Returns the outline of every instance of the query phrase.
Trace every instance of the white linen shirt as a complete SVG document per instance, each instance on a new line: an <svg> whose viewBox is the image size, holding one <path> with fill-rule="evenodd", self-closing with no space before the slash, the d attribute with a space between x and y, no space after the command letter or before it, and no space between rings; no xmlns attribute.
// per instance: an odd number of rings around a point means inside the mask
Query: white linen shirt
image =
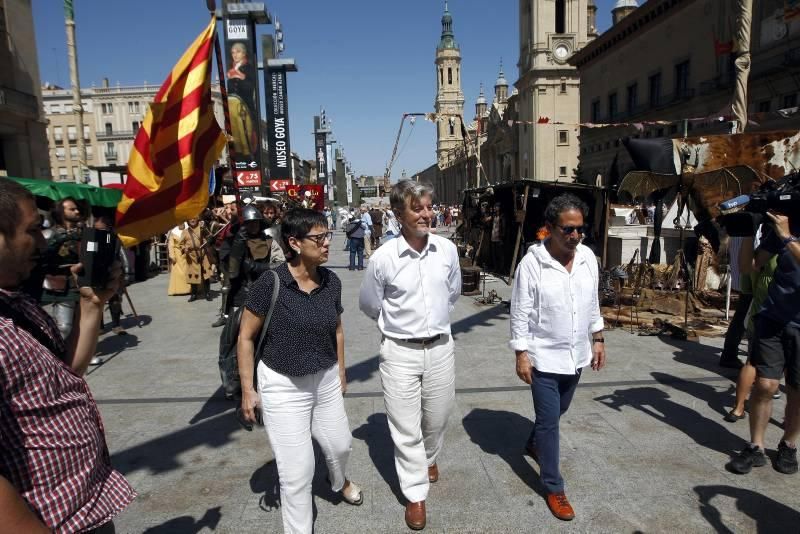
<svg viewBox="0 0 800 534"><path fill-rule="evenodd" d="M419 253L412 249L402 235L373 251L360 288L359 307L369 317L377 320L379 329L385 336L397 339L422 338L450 334L450 312L461 291L461 275L457 247L450 241L434 234L429 234L426 247Z"/></svg>
<svg viewBox="0 0 800 534"><path fill-rule="evenodd" d="M571 272L552 257L543 244L533 245L517 267L511 298L511 340L508 345L515 351L527 351L533 366L541 372L560 374L573 374L590 363L592 356L591 333L603 330L603 320L600 312L598 296L598 266L594 255L590 249L583 245L578 245Z"/></svg>

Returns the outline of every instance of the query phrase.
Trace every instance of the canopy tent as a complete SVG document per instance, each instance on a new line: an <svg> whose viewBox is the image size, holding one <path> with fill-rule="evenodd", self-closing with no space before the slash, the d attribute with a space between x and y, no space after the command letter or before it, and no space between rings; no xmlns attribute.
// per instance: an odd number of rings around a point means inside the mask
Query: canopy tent
<svg viewBox="0 0 800 534"><path fill-rule="evenodd" d="M44 197L57 201L67 197L71 197L77 200L84 200L93 207L116 208L122 197L122 191L117 189L105 188L70 182L54 182L46 180L8 177L24 186L35 195Z"/></svg>

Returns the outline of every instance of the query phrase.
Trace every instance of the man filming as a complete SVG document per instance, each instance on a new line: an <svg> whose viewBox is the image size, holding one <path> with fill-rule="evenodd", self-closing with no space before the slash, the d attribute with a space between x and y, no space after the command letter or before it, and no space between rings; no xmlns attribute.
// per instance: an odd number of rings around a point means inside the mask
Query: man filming
<svg viewBox="0 0 800 534"><path fill-rule="evenodd" d="M785 375L787 390L787 405L783 436L779 443L773 465L776 470L787 475L798 472L797 451L797 440L800 435L800 244L797 237L800 233L800 221L774 212L769 212L765 215L773 228L764 237L756 253L752 266L756 272L762 269L773 255L777 255L777 267L764 304L755 317L755 328L751 360L757 371L757 379L750 399L750 443L730 462L729 467L734 473L747 474L754 467L766 465L764 443L765 432L772 413L772 395L777 391L780 379Z"/></svg>

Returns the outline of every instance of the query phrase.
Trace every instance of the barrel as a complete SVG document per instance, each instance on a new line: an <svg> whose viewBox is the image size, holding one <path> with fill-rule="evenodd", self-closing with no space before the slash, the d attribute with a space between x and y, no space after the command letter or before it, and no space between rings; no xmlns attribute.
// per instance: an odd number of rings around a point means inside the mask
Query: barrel
<svg viewBox="0 0 800 534"><path fill-rule="evenodd" d="M462 278L462 295L472 295L479 292L479 288L481 268L479 267L468 266L461 268Z"/></svg>

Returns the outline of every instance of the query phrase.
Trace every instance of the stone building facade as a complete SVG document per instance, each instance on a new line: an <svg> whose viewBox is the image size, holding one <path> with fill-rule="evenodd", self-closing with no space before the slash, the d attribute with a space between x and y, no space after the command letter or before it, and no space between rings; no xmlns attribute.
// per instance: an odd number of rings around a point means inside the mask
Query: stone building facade
<svg viewBox="0 0 800 534"><path fill-rule="evenodd" d="M0 175L20 177L49 179L51 175L47 149L46 124L42 111L39 69L31 3L30 0L0 0Z"/></svg>
<svg viewBox="0 0 800 534"><path fill-rule="evenodd" d="M649 0L636 9L631 0L619 0L615 5L613 26L571 58L570 63L578 68L582 81L580 103L580 122L605 123L634 123L651 120L668 120L670 124L581 129L580 181L607 184L614 159L618 157L618 172L621 177L634 166L620 140L628 136L646 138L675 137L728 132L732 128L730 122L720 122L716 117L730 115L735 76L731 46L736 17L735 2L703 0ZM784 20L784 0L761 0L754 3L751 37L751 68L749 80L749 113L756 113L796 107L800 98L800 19ZM745 131L800 128L800 118L781 119L776 115L748 125ZM704 118L709 120L687 121L682 119ZM618 8L623 8L624 17L619 17Z"/></svg>

